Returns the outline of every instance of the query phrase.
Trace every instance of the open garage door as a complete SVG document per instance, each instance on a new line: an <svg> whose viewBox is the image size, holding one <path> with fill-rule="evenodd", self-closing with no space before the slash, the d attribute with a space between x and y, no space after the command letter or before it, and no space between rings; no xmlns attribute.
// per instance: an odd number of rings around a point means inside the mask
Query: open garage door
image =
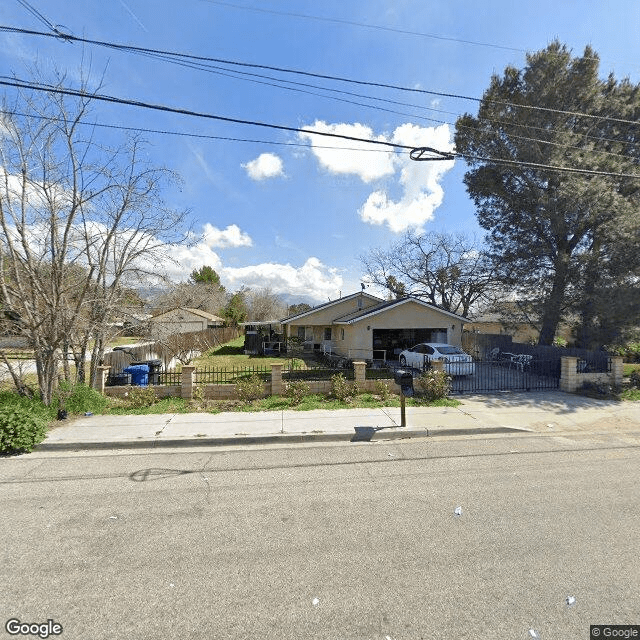
<svg viewBox="0 0 640 640"><path fill-rule="evenodd" d="M401 351L422 342L447 342L447 329L443 327L439 328L388 329L373 329L373 357L377 360L397 360Z"/></svg>

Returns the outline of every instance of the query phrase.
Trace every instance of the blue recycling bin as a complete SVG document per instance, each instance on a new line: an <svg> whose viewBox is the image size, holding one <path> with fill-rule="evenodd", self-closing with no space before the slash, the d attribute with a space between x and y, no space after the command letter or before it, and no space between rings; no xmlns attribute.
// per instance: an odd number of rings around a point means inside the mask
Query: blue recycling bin
<svg viewBox="0 0 640 640"><path fill-rule="evenodd" d="M123 373L129 374L131 375L132 383L133 385L142 386L148 386L149 372L150 369L148 365L133 365L123 369Z"/></svg>

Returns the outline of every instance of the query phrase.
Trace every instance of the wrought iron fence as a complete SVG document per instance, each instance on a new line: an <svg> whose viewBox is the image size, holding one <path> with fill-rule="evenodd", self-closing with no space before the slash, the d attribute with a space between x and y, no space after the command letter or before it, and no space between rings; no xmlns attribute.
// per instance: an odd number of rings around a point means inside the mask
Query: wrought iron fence
<svg viewBox="0 0 640 640"><path fill-rule="evenodd" d="M334 375L342 374L347 380L353 380L355 376L353 369L341 369L320 367L315 368L301 369L291 369L283 370L282 378L286 381L294 381L301 380L309 382L312 381L329 381Z"/></svg>
<svg viewBox="0 0 640 640"><path fill-rule="evenodd" d="M203 368L197 367L196 380L198 384L234 384L239 380L246 379L256 375L268 382L271 378L271 368L261 367L235 367L224 369L204 367Z"/></svg>

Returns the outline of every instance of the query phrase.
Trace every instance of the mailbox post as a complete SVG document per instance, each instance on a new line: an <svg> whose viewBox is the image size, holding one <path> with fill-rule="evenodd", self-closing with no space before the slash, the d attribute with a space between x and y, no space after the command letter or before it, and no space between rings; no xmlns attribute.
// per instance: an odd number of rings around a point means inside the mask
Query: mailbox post
<svg viewBox="0 0 640 640"><path fill-rule="evenodd" d="M406 414L405 401L406 397L413 397L414 393L413 382L413 376L410 371L402 369L398 369L394 371L394 380L400 387L401 391L400 395L401 405L401 427L406 427Z"/></svg>

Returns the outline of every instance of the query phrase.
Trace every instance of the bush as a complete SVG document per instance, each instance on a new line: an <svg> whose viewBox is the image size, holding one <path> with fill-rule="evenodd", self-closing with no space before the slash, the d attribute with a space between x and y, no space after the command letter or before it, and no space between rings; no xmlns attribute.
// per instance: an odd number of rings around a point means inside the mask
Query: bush
<svg viewBox="0 0 640 640"><path fill-rule="evenodd" d="M259 375L255 374L244 379L241 379L236 382L236 394L241 401L248 402L264 397L264 383L262 379Z"/></svg>
<svg viewBox="0 0 640 640"><path fill-rule="evenodd" d="M157 402L158 398L154 390L148 387L132 386L128 391L125 397L125 401L128 407L133 408L141 408L150 406Z"/></svg>
<svg viewBox="0 0 640 640"><path fill-rule="evenodd" d="M632 371L630 375L630 381L631 385L637 389L640 389L640 370L636 369L637 370Z"/></svg>
<svg viewBox="0 0 640 640"><path fill-rule="evenodd" d="M55 396L58 400L60 404L60 408L64 409L69 413L81 414L88 412L97 414L101 413L105 410L109 403L107 398L94 389L84 384L80 384L72 385L66 382L61 382L59 388L56 392Z"/></svg>
<svg viewBox="0 0 640 640"><path fill-rule="evenodd" d="M387 384L382 380L376 380L374 384L375 391L375 395L377 395L382 401L386 401L389 397L391 393Z"/></svg>
<svg viewBox="0 0 640 640"><path fill-rule="evenodd" d="M285 396L292 400L292 405L299 405L306 396L310 395L311 391L307 382L300 380L287 383L285 387Z"/></svg>
<svg viewBox="0 0 640 640"><path fill-rule="evenodd" d="M29 452L46 437L47 417L45 412L33 411L33 407L14 405L0 407L0 453L6 454L8 453Z"/></svg>
<svg viewBox="0 0 640 640"><path fill-rule="evenodd" d="M426 401L433 401L445 398L448 396L451 390L451 377L443 371L437 371L433 369L429 369L414 380L414 387Z"/></svg>
<svg viewBox="0 0 640 640"><path fill-rule="evenodd" d="M350 403L358 395L359 390L356 382L348 381L342 373L331 376L331 396L342 402Z"/></svg>

